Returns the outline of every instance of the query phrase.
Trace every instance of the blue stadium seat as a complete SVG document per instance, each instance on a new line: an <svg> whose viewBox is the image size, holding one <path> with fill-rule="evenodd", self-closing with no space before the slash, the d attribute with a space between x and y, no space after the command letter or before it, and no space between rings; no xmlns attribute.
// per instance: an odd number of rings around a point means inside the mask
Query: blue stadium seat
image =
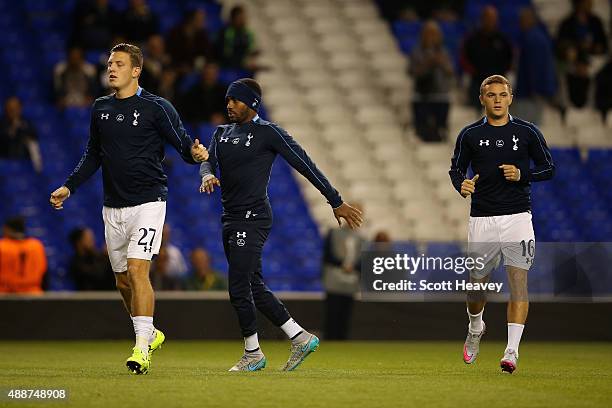
<svg viewBox="0 0 612 408"><path fill-rule="evenodd" d="M418 38L422 27L422 22L418 21L395 21L392 25L393 32L399 39L403 39L408 37L413 38Z"/></svg>
<svg viewBox="0 0 612 408"><path fill-rule="evenodd" d="M236 69L220 69L219 74L219 81L223 84L229 84L234 81L241 78L247 77L251 77L253 75L247 71Z"/></svg>
<svg viewBox="0 0 612 408"><path fill-rule="evenodd" d="M399 43L401 51L405 54L409 55L410 54L411 54L414 47L418 42L418 38L403 38Z"/></svg>

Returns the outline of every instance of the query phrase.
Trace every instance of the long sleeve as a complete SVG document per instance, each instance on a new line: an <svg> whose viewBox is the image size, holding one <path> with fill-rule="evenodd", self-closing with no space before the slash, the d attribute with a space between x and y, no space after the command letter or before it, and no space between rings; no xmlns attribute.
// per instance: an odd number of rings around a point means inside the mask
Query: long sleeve
<svg viewBox="0 0 612 408"><path fill-rule="evenodd" d="M184 161L190 164L196 164L196 163L191 154L191 146L193 145L193 141L187 133L175 108L167 100L160 98L155 103L161 107L157 112L156 121L157 127L162 136L178 151Z"/></svg>
<svg viewBox="0 0 612 408"><path fill-rule="evenodd" d="M452 183L456 190L460 193L461 189L461 185L466 177L467 170L471 161L471 150L467 142L467 131L464 129L458 136L453 156L451 160L451 166L449 173Z"/></svg>
<svg viewBox="0 0 612 408"><path fill-rule="evenodd" d="M211 138L208 149L209 157L207 161L201 163L199 173L201 178L208 176L216 176L217 158L216 154L217 134L223 129L220 127L218 127Z"/></svg>
<svg viewBox="0 0 612 408"><path fill-rule="evenodd" d="M64 184L69 189L71 193L74 193L78 187L91 177L98 169L101 165L102 161L101 157L100 136L95 121L95 102L92 110L90 122L90 133L88 142L85 150L77 166L67 179Z"/></svg>
<svg viewBox="0 0 612 408"><path fill-rule="evenodd" d="M273 125L267 125L271 128L270 135L270 143L273 150L280 155L296 170L310 181L322 194L333 208L339 207L343 202L339 193L316 166L300 145L283 129Z"/></svg>
<svg viewBox="0 0 612 408"><path fill-rule="evenodd" d="M528 127L531 129L533 136L529 140L529 155L535 166L532 168L521 168L521 181L528 182L535 182L549 180L554 176L555 170L555 166L550 151L542 134L537 127L533 126Z"/></svg>

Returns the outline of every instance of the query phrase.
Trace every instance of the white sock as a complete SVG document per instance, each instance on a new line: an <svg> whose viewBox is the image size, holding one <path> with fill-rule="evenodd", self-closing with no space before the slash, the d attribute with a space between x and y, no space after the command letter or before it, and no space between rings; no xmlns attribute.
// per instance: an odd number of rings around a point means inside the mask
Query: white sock
<svg viewBox="0 0 612 408"><path fill-rule="evenodd" d="M292 318L291 318L281 326L281 328L289 338L293 344L298 344L304 342L309 338L310 334L305 330Z"/></svg>
<svg viewBox="0 0 612 408"><path fill-rule="evenodd" d="M473 333L480 333L483 329L483 322L482 318L484 310L484 307L479 314L471 314L468 308L467 313L470 321L469 324L469 330Z"/></svg>
<svg viewBox="0 0 612 408"><path fill-rule="evenodd" d="M261 349L258 340L258 334L256 333L252 335L244 338L245 344L245 351L249 352L253 352Z"/></svg>
<svg viewBox="0 0 612 408"><path fill-rule="evenodd" d="M155 340L156 336L156 329L157 328L153 327L153 330L150 337L149 338L148 343L149 345ZM130 315L130 318L132 319L133 325L134 323L134 317Z"/></svg>
<svg viewBox="0 0 612 408"><path fill-rule="evenodd" d="M154 330L153 321L153 317L147 316L134 316L132 319L134 327L136 338L136 346L142 350L143 354L148 355L149 340Z"/></svg>
<svg viewBox="0 0 612 408"><path fill-rule="evenodd" d="M518 356L518 353L520 342L525 325L516 323L508 323L508 341L507 345L506 350L513 349Z"/></svg>

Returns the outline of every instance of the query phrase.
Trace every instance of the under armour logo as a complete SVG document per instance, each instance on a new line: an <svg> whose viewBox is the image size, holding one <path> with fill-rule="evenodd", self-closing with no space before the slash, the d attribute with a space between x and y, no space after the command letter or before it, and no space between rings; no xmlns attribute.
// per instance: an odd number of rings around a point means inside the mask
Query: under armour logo
<svg viewBox="0 0 612 408"><path fill-rule="evenodd" d="M251 140L253 137L251 133L250 132L247 136L248 139L246 143L245 142L245 146L250 146L251 142Z"/></svg>
<svg viewBox="0 0 612 408"><path fill-rule="evenodd" d="M101 119L108 120L109 118L109 113L102 113L101 115Z"/></svg>
<svg viewBox="0 0 612 408"><path fill-rule="evenodd" d="M138 124L138 118L140 115L141 114L136 111L138 110L134 110L133 115L134 117L133 126L137 126Z"/></svg>
<svg viewBox="0 0 612 408"><path fill-rule="evenodd" d="M229 141L229 137L220 137L220 142L225 143L223 142L227 142Z"/></svg>
<svg viewBox="0 0 612 408"><path fill-rule="evenodd" d="M246 238L246 232L237 232L236 234L237 238Z"/></svg>
<svg viewBox="0 0 612 408"><path fill-rule="evenodd" d="M517 143L519 140L514 134L512 140L514 142L513 149L514 151L518 150L518 146Z"/></svg>
<svg viewBox="0 0 612 408"><path fill-rule="evenodd" d="M144 252L152 252L152 247L150 246L147 247L146 245L144 248Z"/></svg>
<svg viewBox="0 0 612 408"><path fill-rule="evenodd" d="M489 146L489 142L488 138L487 140L482 140L481 138L480 142L480 146L487 145L485 146Z"/></svg>

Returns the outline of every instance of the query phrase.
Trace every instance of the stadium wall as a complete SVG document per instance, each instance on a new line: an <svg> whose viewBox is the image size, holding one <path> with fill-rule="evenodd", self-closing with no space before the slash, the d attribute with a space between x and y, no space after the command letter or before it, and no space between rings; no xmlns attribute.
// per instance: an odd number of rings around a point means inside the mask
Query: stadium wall
<svg viewBox="0 0 612 408"><path fill-rule="evenodd" d="M129 339L133 337L132 325L117 294L92 292L75 294L51 294L38 297L16 297L8 296L0 298L0 340ZM456 340L464 337L467 322L464 303L460 301L413 302L407 301L367 302L358 300L355 304L352 323L351 340ZM154 323L174 339L239 339L240 335L235 315L225 293L196 293L190 296L172 293L158 293ZM526 340L559 341L612 341L612 326L609 321L612 314L612 302L608 300L587 303L569 302L532 302L525 336ZM321 293L288 293L281 293L281 297L293 315L304 327L320 332L323 325L324 302ZM506 341L506 304L497 301L486 306L487 339ZM264 339L284 339L284 334L259 315L260 337Z"/></svg>

